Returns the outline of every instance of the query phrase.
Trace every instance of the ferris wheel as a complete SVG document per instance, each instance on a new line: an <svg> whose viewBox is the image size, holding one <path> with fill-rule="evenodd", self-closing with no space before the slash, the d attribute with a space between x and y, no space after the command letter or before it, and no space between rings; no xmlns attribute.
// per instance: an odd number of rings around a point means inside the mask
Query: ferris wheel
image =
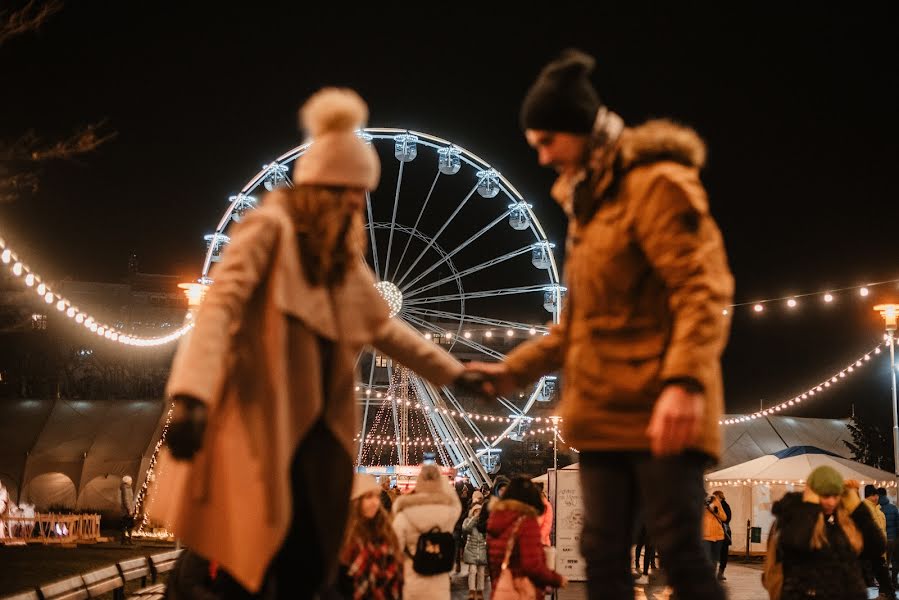
<svg viewBox="0 0 899 600"><path fill-rule="evenodd" d="M499 360L521 340L546 333L545 321L558 322L564 289L560 284L553 248L531 207L510 182L484 160L450 141L425 133L403 129L367 128L357 134L378 151L383 172L379 187L366 197L368 261L377 278L376 287L389 304L392 317L403 319L425 337L464 360ZM534 402L551 400L556 378L546 376L516 398L500 398L491 416L470 414L449 386L437 387L368 348L358 358L357 398L362 407L357 463L378 462L413 465L430 447L439 462L467 472L476 483L489 482L500 441L520 431ZM256 206L260 192L290 185L290 166L310 145L304 143L269 162L232 197L214 232L205 236L207 248L200 283L211 284L210 269L229 242L228 228Z"/></svg>

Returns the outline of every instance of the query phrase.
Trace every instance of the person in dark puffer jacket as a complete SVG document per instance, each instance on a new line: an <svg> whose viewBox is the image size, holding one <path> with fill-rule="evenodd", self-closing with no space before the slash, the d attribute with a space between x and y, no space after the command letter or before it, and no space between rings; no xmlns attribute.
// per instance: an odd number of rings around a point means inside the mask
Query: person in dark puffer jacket
<svg viewBox="0 0 899 600"><path fill-rule="evenodd" d="M524 517L516 535L516 542L510 557L509 566L514 577L527 576L539 590L546 587L565 587L568 581L565 577L548 568L541 540L540 528L536 517L543 512L543 505L538 488L526 477L516 477L511 480L502 497L491 500L490 513L487 528L488 559L490 576L494 586L499 580L508 540L519 518Z"/></svg>
<svg viewBox="0 0 899 600"><path fill-rule="evenodd" d="M893 587L899 587L899 582L897 582L897 575L899 575L899 557L896 552L897 538L899 535L899 509L893 504L889 500L886 489L881 487L877 489L880 507L886 519L887 549L887 555L888 563L892 571L892 577Z"/></svg>
<svg viewBox="0 0 899 600"><path fill-rule="evenodd" d="M884 543L879 530L866 507L862 506L858 493L858 482L848 481L844 483L839 473L830 467L823 466L816 469L809 475L805 492L788 493L771 508L780 529L779 553L782 559L784 579L781 600L797 600L813 597L817 600L866 600L867 593L859 559L884 552Z"/></svg>

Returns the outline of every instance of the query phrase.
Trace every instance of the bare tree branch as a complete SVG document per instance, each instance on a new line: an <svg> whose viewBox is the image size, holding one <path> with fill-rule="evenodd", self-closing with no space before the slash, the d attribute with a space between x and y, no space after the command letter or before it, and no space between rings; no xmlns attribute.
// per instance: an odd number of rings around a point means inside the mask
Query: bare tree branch
<svg viewBox="0 0 899 600"><path fill-rule="evenodd" d="M36 192L38 188L40 164L50 160L68 160L92 151L116 137L116 131L104 131L106 120L83 126L65 139L50 142L43 140L32 130L13 141L0 140L0 204L14 201L23 194ZM65 0L28 0L22 9L0 11L0 46L13 37L37 30L52 16L63 9Z"/></svg>
<svg viewBox="0 0 899 600"><path fill-rule="evenodd" d="M16 200L21 194L34 194L37 190L39 181L36 173L30 172L20 172L11 175L0 169L0 204L10 203Z"/></svg>
<svg viewBox="0 0 899 600"><path fill-rule="evenodd" d="M76 131L67 138L48 144L44 142L32 131L28 131L17 140L10 144L5 144L0 140L0 162L40 162L57 159L71 159L78 155L93 151L101 145L115 138L118 133L102 131L107 122L104 120L97 123L87 125Z"/></svg>
<svg viewBox="0 0 899 600"><path fill-rule="evenodd" d="M0 46L11 38L40 28L49 17L63 9L63 4L62 0L48 0L42 2L38 0L30 0L22 9L11 12L7 11L0 13Z"/></svg>
<svg viewBox="0 0 899 600"><path fill-rule="evenodd" d="M0 139L0 204L11 202L23 194L34 193L38 190L39 179L37 171L39 164L51 160L70 160L80 155L91 152L117 136L116 131L105 131L106 120L87 125L77 130L67 138L54 142L45 142L32 131L28 131L12 143L7 143Z"/></svg>

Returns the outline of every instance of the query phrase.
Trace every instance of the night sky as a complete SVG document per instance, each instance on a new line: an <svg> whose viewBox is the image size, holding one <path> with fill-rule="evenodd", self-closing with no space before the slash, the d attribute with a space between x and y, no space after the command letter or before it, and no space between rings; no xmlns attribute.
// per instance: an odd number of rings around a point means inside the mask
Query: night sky
<svg viewBox="0 0 899 600"><path fill-rule="evenodd" d="M886 3L788 13L779 6L741 14L733 9L660 9L638 1L626 10L593 10L553 3L539 13L516 4L504 10L435 2L425 11L340 6L314 15L301 2L222 8L221 3L73 1L36 33L17 37L0 47L0 139L12 140L30 129L49 139L65 135L80 125L105 119L118 138L74 162L49 164L42 169L40 190L0 207L0 233L43 275L115 282L125 275L129 252L137 252L142 271L196 276L203 256L202 235L213 230L230 196L266 162L299 143L295 111L304 98L323 85L354 86L370 104L372 126L416 128L449 139L484 158L511 180L533 206L552 240L564 238L564 217L547 195L554 175L539 168L518 127L518 103L541 66L563 48L577 46L597 57L596 86L605 102L631 123L666 115L696 128L709 144L709 164L702 175L727 245L740 302L899 278L894 232L899 129L897 8ZM873 347L882 336L873 301L899 301L899 287L875 287L868 299L840 293L831 306L810 298L795 313L774 305L761 316L738 308L724 363L729 411L742 413L801 392ZM889 418L888 364L882 359L792 415L846 417L850 406L878 418Z"/></svg>

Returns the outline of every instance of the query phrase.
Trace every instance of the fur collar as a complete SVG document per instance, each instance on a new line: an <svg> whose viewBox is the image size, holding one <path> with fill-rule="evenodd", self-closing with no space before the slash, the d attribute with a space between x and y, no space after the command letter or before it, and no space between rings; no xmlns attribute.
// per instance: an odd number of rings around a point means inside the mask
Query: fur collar
<svg viewBox="0 0 899 600"><path fill-rule="evenodd" d="M458 503L458 499L442 493L413 493L398 497L393 505L393 511L395 514L404 510L415 506L434 505L440 505L453 506Z"/></svg>
<svg viewBox="0 0 899 600"><path fill-rule="evenodd" d="M491 512L507 510L519 513L523 515L537 517L538 515L537 510L533 507L525 503L511 499L507 499L493 498L490 502L489 508Z"/></svg>
<svg viewBox="0 0 899 600"><path fill-rule="evenodd" d="M618 158L621 168L626 171L639 165L668 160L682 164L689 167L702 168L706 160L706 146L697 133L692 129L665 119L649 120L636 127L625 129L621 136L619 143Z"/></svg>

